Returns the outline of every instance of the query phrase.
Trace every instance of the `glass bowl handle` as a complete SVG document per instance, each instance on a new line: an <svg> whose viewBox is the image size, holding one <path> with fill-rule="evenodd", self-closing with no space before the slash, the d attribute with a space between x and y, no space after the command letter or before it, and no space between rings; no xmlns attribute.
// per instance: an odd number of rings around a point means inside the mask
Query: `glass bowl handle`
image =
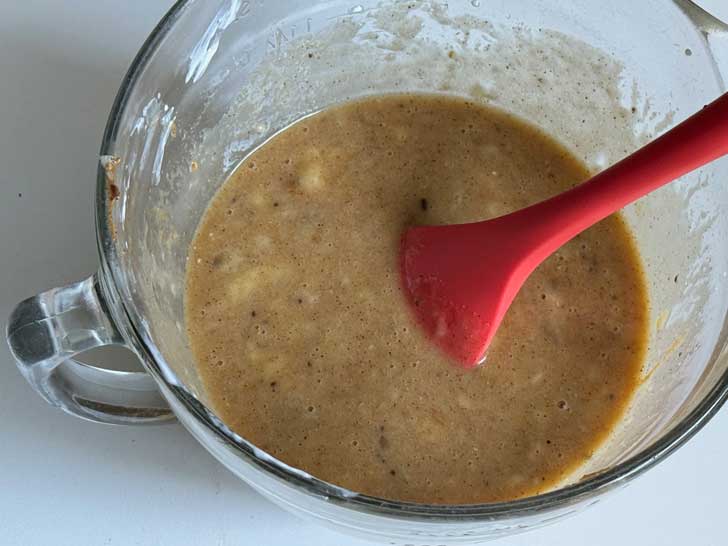
<svg viewBox="0 0 728 546"><path fill-rule="evenodd" d="M20 371L33 388L49 403L77 417L108 424L152 424L170 421L174 416L159 391L153 378L148 373L115 371L88 365L73 359L75 355L97 347L109 345L125 345L111 318L96 275L83 281L47 291L21 302L11 313L7 328L7 341Z"/></svg>

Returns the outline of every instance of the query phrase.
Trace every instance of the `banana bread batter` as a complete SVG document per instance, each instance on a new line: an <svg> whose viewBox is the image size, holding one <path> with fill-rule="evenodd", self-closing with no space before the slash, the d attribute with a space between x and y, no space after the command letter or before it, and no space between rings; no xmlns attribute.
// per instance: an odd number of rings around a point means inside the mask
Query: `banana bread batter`
<svg viewBox="0 0 728 546"><path fill-rule="evenodd" d="M503 501L552 489L596 449L622 414L638 382L646 343L647 319L646 291L636 248L620 215L606 219L565 246L536 270L517 297L480 368L465 372L448 361L417 327L398 285L399 236L407 225L469 222L498 216L552 196L589 177L586 167L546 134L506 113L459 99L425 95L395 95L370 98L333 107L292 125L247 158L212 200L189 251L185 316L190 343L214 409L233 430L274 456L317 477L358 492L391 499L438 504Z"/></svg>

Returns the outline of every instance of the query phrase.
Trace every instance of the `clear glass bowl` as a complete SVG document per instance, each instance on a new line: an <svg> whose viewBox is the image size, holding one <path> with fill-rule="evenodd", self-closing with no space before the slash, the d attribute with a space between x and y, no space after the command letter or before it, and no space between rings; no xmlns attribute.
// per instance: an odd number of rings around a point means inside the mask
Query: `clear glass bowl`
<svg viewBox="0 0 728 546"><path fill-rule="evenodd" d="M110 116L101 151L96 206L101 271L83 282L49 291L19 304L9 322L7 338L21 371L44 398L72 414L100 422L131 424L155 423L177 418L210 452L247 483L288 510L347 532L394 543L423 544L473 543L560 520L634 478L678 448L716 412L728 395L726 336L728 241L728 163L720 161L625 210L637 238L649 277L654 325L643 383L621 425L599 451L558 489L535 497L494 504L443 506L393 502L350 492L284 465L230 431L209 408L187 344L183 319L183 286L188 245L209 199L238 163L255 147L294 120L345 99L374 93L418 91L456 94L494 103L525 117L558 137L598 171L723 93L728 65L728 27L687 0L647 0L631 4L584 0L468 0L346 3L340 1L182 0L171 9L145 43L124 80ZM73 356L95 346L120 343L134 349L148 373L115 372L78 363Z"/></svg>

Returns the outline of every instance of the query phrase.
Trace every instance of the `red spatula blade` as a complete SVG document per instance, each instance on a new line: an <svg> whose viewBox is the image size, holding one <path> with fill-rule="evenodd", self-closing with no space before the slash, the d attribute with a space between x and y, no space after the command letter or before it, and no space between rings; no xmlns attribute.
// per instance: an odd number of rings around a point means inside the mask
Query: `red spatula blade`
<svg viewBox="0 0 728 546"><path fill-rule="evenodd" d="M405 231L401 240L400 259L401 279L405 294L418 322L428 337L458 364L469 369L482 361L487 347L491 341L522 281L518 274L519 268L505 251L508 241L502 238L497 221L465 225L411 227Z"/></svg>

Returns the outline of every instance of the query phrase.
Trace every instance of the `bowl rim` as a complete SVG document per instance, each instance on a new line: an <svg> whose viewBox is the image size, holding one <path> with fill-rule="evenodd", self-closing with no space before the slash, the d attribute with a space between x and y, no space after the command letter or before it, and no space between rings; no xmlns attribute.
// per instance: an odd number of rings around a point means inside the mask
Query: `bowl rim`
<svg viewBox="0 0 728 546"><path fill-rule="evenodd" d="M174 376L138 321L132 302L126 301L118 287L122 282L122 270L114 242L114 234L108 222L110 207L107 173L100 163L97 176L95 214L97 245L101 263L103 289L109 301L117 303L112 312L117 323L123 323L127 341L135 350L154 379L175 397L180 404L230 449L248 462L281 480L293 488L340 506L375 515L426 521L494 521L548 512L565 508L601 494L629 482L663 460L689 440L711 419L728 399L728 369L724 373L696 407L660 439L618 465L573 484L543 494L504 502L458 505L443 505L393 501L357 493L305 474L264 453L229 429L187 390L170 382L170 375ZM197 0L177 0L156 25L137 53L121 83L109 115L100 150L100 157L113 155L113 149L129 98L141 74L179 18ZM712 17L690 0L666 0L682 10L699 10L705 16ZM710 359L725 358L726 347L716 347ZM728 337L728 320L724 325L720 337ZM166 367L163 373L160 361Z"/></svg>

